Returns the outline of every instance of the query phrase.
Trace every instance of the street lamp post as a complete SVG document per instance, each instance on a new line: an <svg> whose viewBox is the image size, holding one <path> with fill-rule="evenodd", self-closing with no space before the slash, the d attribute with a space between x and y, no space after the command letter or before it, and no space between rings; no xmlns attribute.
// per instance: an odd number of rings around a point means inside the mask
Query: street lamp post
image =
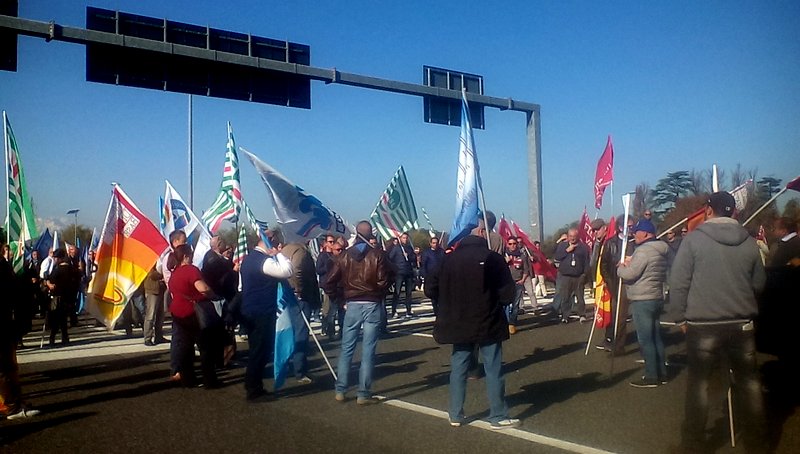
<svg viewBox="0 0 800 454"><path fill-rule="evenodd" d="M77 220L78 212L81 210L77 209L72 209L67 212L67 215L71 215L70 214L74 215L74 244L77 248Z"/></svg>

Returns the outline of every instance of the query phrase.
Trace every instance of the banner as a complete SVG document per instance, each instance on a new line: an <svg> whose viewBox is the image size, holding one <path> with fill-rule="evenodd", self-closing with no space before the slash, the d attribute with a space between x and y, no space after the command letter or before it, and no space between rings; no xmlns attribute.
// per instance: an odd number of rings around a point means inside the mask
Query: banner
<svg viewBox="0 0 800 454"><path fill-rule="evenodd" d="M168 247L166 240L162 237L157 228L138 208L128 197L119 186L115 184L96 255L97 270L89 285L89 311L111 331L133 293L137 289L159 257Z"/></svg>
<svg viewBox="0 0 800 454"><path fill-rule="evenodd" d="M223 220L229 220L230 222L237 223L242 210L243 201L240 184L238 156L236 151L235 142L230 121L227 125L228 136L223 173L223 178L217 198L210 208L203 213L203 223L212 234L218 230Z"/></svg>
<svg viewBox="0 0 800 454"><path fill-rule="evenodd" d="M613 165L614 151L611 136L609 135L607 140L607 144L599 160L597 165L594 185L595 203L595 208L600 209L602 205L602 198L606 187L612 183L613 179Z"/></svg>
<svg viewBox="0 0 800 454"><path fill-rule="evenodd" d="M346 237L352 234L343 219L335 212L328 208L318 199L290 181L276 170L245 149L240 148L250 160L267 188L275 214L286 244L305 240L329 233Z"/></svg>
<svg viewBox="0 0 800 454"><path fill-rule="evenodd" d="M183 200L179 193L174 189L168 181L165 181L166 187L164 199L164 211L165 227L163 231L164 237L168 238L170 233L176 230L182 230L187 236L187 244L191 245L193 249L193 264L199 268L202 268L202 264L206 253L211 249L210 244L211 236L204 225Z"/></svg>
<svg viewBox="0 0 800 454"><path fill-rule="evenodd" d="M455 215L448 240L448 246L452 246L470 233L477 226L480 212L478 200L480 181L478 160L475 149L468 104L466 98L466 92L462 91L460 144L457 177L457 187Z"/></svg>
<svg viewBox="0 0 800 454"><path fill-rule="evenodd" d="M412 194L407 179L404 169L401 165L391 180L387 188L381 196L375 208L370 216L370 220L384 240L388 240L399 237L404 232L419 228L417 221L418 217Z"/></svg>
<svg viewBox="0 0 800 454"><path fill-rule="evenodd" d="M26 182L20 158L18 145L9 120L5 111L3 111L4 129L4 151L6 160L7 180L7 217L5 223L6 239L10 249L11 257L10 261L15 274L22 274L24 270L25 244L37 236L36 228L31 199L28 194Z"/></svg>

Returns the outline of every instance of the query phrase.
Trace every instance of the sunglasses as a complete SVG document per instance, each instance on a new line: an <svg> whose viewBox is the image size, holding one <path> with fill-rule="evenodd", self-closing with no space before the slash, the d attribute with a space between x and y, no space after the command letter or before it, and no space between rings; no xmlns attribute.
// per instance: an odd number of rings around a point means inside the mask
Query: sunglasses
<svg viewBox="0 0 800 454"><path fill-rule="evenodd" d="M506 244L511 245L515 245L518 243L516 242L509 242Z"/></svg>

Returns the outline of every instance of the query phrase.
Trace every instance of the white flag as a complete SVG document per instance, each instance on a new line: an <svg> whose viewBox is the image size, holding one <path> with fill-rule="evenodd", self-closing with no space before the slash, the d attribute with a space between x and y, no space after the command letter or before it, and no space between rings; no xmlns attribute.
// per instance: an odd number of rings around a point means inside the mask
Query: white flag
<svg viewBox="0 0 800 454"><path fill-rule="evenodd" d="M185 203L180 195L168 181L165 181L166 185L166 189L164 199L164 205L165 225L163 233L166 238L169 238L169 234L175 230L182 230L187 236L187 243L192 246L194 251L193 260L193 264L200 269L205 255L210 249L210 241L211 237L203 222L197 217Z"/></svg>

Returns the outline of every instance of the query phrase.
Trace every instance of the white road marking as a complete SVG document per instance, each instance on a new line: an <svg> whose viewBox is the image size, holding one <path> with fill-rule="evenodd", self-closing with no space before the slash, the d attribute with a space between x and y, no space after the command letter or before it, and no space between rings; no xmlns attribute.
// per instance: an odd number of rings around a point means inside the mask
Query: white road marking
<svg viewBox="0 0 800 454"><path fill-rule="evenodd" d="M552 447L575 453L584 454L612 454L612 452L550 437L537 434L514 428L500 430L492 429L490 423L480 420L469 421L468 426L524 440L538 444ZM381 396L374 396L381 400L382 404L388 405L445 420L450 420L447 412L400 400L392 399ZM459 430L454 427L453 430Z"/></svg>

